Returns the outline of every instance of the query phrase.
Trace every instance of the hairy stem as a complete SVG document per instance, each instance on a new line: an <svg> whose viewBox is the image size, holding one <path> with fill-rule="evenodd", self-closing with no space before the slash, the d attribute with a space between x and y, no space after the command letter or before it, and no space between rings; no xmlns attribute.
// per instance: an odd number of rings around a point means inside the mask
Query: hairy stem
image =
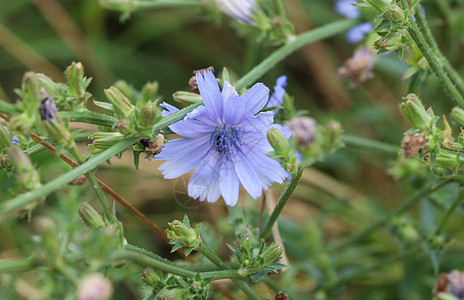
<svg viewBox="0 0 464 300"><path fill-rule="evenodd" d="M290 180L282 194L279 199L278 202L271 215L265 224L260 231L260 238L266 239L271 230L273 225L276 221L290 197L293 193L297 186L302 176L303 168L300 167L294 176Z"/></svg>
<svg viewBox="0 0 464 300"><path fill-rule="evenodd" d="M364 138L351 135L342 135L341 140L344 143L349 147L351 147L365 150L369 150L378 152L391 155L397 155L400 150L398 146L381 142L376 141Z"/></svg>

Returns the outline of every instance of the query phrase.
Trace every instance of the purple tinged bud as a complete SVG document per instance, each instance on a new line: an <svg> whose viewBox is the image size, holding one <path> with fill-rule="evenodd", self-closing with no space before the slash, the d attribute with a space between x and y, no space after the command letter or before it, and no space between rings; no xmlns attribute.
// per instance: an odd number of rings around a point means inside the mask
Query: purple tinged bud
<svg viewBox="0 0 464 300"><path fill-rule="evenodd" d="M81 280L77 289L77 300L105 300L110 298L113 293L113 285L109 280L98 273L94 273L87 276Z"/></svg>
<svg viewBox="0 0 464 300"><path fill-rule="evenodd" d="M310 144L314 141L317 126L317 122L313 118L302 116L297 116L290 120L286 125L292 132L294 137L296 141L300 147L304 147Z"/></svg>
<svg viewBox="0 0 464 300"><path fill-rule="evenodd" d="M56 120L54 121L58 122L57 111L56 104L53 98L42 88L40 92L41 96L46 97L40 102L39 107L39 113L41 117L42 120L46 122L50 122L52 120Z"/></svg>

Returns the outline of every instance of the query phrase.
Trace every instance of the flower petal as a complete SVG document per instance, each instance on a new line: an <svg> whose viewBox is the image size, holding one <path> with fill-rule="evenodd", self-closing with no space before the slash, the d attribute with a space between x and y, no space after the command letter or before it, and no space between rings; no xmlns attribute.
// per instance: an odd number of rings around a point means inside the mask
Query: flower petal
<svg viewBox="0 0 464 300"><path fill-rule="evenodd" d="M195 119L186 119L179 122L173 124L168 127L177 134L187 137L195 137L201 135L211 135L215 128L211 126L201 122Z"/></svg>
<svg viewBox="0 0 464 300"><path fill-rule="evenodd" d="M197 84L205 106L210 113L213 119L219 122L222 120L223 112L223 101L221 93L219 87L218 83L212 71L205 71L203 74L199 73L196 74Z"/></svg>
<svg viewBox="0 0 464 300"><path fill-rule="evenodd" d="M219 187L220 185L220 191L224 199L225 203L229 206L235 206L238 200L240 183L234 168L233 164L229 161L221 165Z"/></svg>
<svg viewBox="0 0 464 300"><path fill-rule="evenodd" d="M188 184L188 193L190 197L195 198L200 198L201 201L203 201L208 197L210 186L211 179L213 176L218 178L219 176L217 167L221 160L221 158L216 151L210 151L204 158L198 166L191 178Z"/></svg>
<svg viewBox="0 0 464 300"><path fill-rule="evenodd" d="M159 105L162 107L166 109L162 111L161 114L164 117L166 117L178 111L179 111L179 109L165 102L164 102Z"/></svg>
<svg viewBox="0 0 464 300"><path fill-rule="evenodd" d="M246 110L249 111L253 115L259 112L265 105L269 99L269 89L263 83L257 83L245 93L240 96L243 98L247 107Z"/></svg>
<svg viewBox="0 0 464 300"><path fill-rule="evenodd" d="M257 174L252 166L242 153L239 152L234 158L233 161L236 173L241 183L250 195L254 199L258 198L262 192L262 186Z"/></svg>

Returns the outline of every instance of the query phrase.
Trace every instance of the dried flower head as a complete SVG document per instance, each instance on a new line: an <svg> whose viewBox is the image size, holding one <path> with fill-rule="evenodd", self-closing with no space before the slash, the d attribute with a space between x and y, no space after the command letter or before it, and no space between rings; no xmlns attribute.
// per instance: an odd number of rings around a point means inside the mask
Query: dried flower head
<svg viewBox="0 0 464 300"><path fill-rule="evenodd" d="M286 125L292 132L294 137L296 141L300 147L304 147L313 142L315 137L317 122L313 118L302 116L297 116L290 120Z"/></svg>
<svg viewBox="0 0 464 300"><path fill-rule="evenodd" d="M337 73L340 78L347 81L352 85L356 85L368 79L373 77L372 71L375 64L377 58L376 54L365 48L361 48L352 57L345 61L344 65L338 69Z"/></svg>
<svg viewBox="0 0 464 300"><path fill-rule="evenodd" d="M426 137L423 136L418 133L416 133L412 135L405 135L402 140L401 145L405 158L409 158L413 157L418 154L421 150L426 150L427 148L427 141Z"/></svg>

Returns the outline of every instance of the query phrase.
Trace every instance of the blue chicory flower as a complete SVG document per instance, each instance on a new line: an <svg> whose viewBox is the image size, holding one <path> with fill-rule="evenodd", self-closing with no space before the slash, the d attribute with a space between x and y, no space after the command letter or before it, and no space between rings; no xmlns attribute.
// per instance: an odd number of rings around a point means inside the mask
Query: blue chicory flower
<svg viewBox="0 0 464 300"><path fill-rule="evenodd" d="M252 18L254 15L254 10L258 9L254 0L215 0L217 7L223 12L233 18L241 20L250 24L254 24L255 23Z"/></svg>
<svg viewBox="0 0 464 300"><path fill-rule="evenodd" d="M12 138L12 144L15 145L20 144L20 141L18 137L14 136ZM4 129L8 132L9 132L8 128L5 126L3 126Z"/></svg>
<svg viewBox="0 0 464 300"><path fill-rule="evenodd" d="M273 127L273 112L260 112L268 101L269 95L269 89L261 83L257 83L245 93L239 96L234 87L226 81L221 92L214 75L211 71L207 71L202 74L196 73L198 86L204 105L191 112L182 120L169 126L172 131L185 137L167 142L163 151L155 159L167 160L159 168L167 179L175 178L184 174L197 167L188 184L188 195L193 198L198 198L202 201L215 202L222 195L227 205L233 206L238 202L239 187L243 186L251 196L256 199L261 195L262 189L266 189L274 182L282 183L287 178L288 174L277 161L265 154L273 150L266 137L267 130ZM161 106L168 110L162 113L166 115L178 110L164 102Z"/></svg>
<svg viewBox="0 0 464 300"><path fill-rule="evenodd" d="M356 0L337 0L335 3L335 10L341 15L347 18L353 19L361 17L360 8L353 5L359 2ZM348 42L353 43L357 43L361 41L365 38L367 34L371 32L373 28L372 22L365 22L354 26L348 30L347 34L347 38Z"/></svg>
<svg viewBox="0 0 464 300"><path fill-rule="evenodd" d="M281 106L283 105L285 93L286 93L285 88L287 85L287 77L284 75L281 76L276 79L276 84L274 87L274 93L273 93L265 107L268 108ZM278 113L279 109L277 109L272 112L274 116Z"/></svg>

